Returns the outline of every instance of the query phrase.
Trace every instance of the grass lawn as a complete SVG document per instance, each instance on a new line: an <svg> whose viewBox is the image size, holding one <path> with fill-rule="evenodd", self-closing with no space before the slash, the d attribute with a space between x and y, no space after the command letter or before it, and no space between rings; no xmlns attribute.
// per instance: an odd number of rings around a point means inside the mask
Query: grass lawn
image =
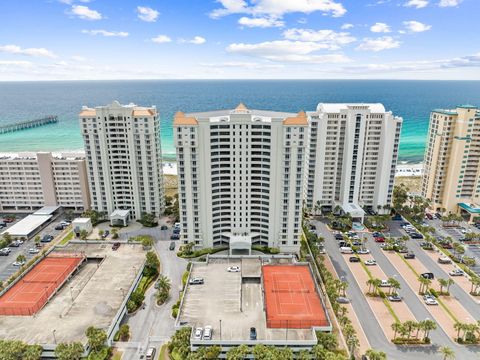
<svg viewBox="0 0 480 360"><path fill-rule="evenodd" d="M68 243L72 238L73 240L74 234L73 230L69 232L62 240L63 241L60 241L59 245L64 245Z"/></svg>
<svg viewBox="0 0 480 360"><path fill-rule="evenodd" d="M121 360L122 358L123 352L116 350L115 349L111 358L111 360Z"/></svg>

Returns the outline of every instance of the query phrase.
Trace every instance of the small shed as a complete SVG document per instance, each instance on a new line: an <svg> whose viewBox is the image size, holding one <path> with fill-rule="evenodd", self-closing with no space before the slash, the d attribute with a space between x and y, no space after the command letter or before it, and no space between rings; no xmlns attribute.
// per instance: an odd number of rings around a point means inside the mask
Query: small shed
<svg viewBox="0 0 480 360"><path fill-rule="evenodd" d="M77 218L72 221L72 226L76 235L79 236L81 231L84 230L89 234L92 232L93 228L92 223L90 218Z"/></svg>
<svg viewBox="0 0 480 360"><path fill-rule="evenodd" d="M116 226L120 225L127 226L130 220L130 210L123 210L117 209L111 213L110 216L110 220L111 226Z"/></svg>

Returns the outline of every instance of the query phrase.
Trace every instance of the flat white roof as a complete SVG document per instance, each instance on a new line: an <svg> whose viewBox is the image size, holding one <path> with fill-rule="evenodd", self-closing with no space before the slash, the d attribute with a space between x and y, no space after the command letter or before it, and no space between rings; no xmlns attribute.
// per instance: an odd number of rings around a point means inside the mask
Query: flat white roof
<svg viewBox="0 0 480 360"><path fill-rule="evenodd" d="M8 233L13 236L27 236L36 229L52 218L52 215L29 215L17 223L8 228L0 234Z"/></svg>
<svg viewBox="0 0 480 360"><path fill-rule="evenodd" d="M60 208L60 206L45 206L33 213L33 215L50 215Z"/></svg>
<svg viewBox="0 0 480 360"><path fill-rule="evenodd" d="M125 217L129 215L130 211L131 210L125 210L115 209L110 215L110 217Z"/></svg>
<svg viewBox="0 0 480 360"><path fill-rule="evenodd" d="M348 204L344 204L341 206L344 211L344 212L349 213L353 216L357 216L356 217L360 216L364 216L365 214L364 210L357 204L353 203L346 203Z"/></svg>
<svg viewBox="0 0 480 360"><path fill-rule="evenodd" d="M342 110L346 110L352 107L366 107L373 113L385 113L385 107L380 103L319 103L317 106L317 111L321 112L332 113L338 113Z"/></svg>
<svg viewBox="0 0 480 360"><path fill-rule="evenodd" d="M91 222L91 219L89 218L75 218L73 221L73 223L76 223L83 224Z"/></svg>

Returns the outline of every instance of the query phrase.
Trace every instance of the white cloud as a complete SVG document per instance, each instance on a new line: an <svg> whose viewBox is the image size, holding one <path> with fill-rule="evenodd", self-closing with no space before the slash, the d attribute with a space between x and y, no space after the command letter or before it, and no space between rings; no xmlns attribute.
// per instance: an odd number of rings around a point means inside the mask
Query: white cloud
<svg viewBox="0 0 480 360"><path fill-rule="evenodd" d="M407 31L414 33L427 31L431 29L432 26L431 25L427 25L417 21L404 21L403 23Z"/></svg>
<svg viewBox="0 0 480 360"><path fill-rule="evenodd" d="M128 37L129 35L129 33L128 32L116 31L110 31L99 29L97 30L82 30L82 33L91 35L95 36L96 35L101 35L107 37Z"/></svg>
<svg viewBox="0 0 480 360"><path fill-rule="evenodd" d="M332 30L323 30L301 29L294 28L283 31L284 38L288 40L292 40L304 42L313 42L318 44L316 45L322 45L322 48L333 50L337 50L342 46L356 41L356 38L352 36L347 32L336 32Z"/></svg>
<svg viewBox="0 0 480 360"><path fill-rule="evenodd" d="M454 58L448 59L413 61L396 62L388 64L377 64L355 65L342 68L342 71L346 71L354 73L385 72L398 72L402 71L407 72L419 72L437 70L442 70L460 68L480 68L480 53L477 54Z"/></svg>
<svg viewBox="0 0 480 360"><path fill-rule="evenodd" d="M346 56L339 54L313 55L311 53L319 50L328 49L330 45L321 43L302 41L278 40L276 41L270 41L252 44L238 43L230 44L226 49L227 52L266 59L271 61L290 62L318 63L337 62L345 62L350 60Z"/></svg>
<svg viewBox="0 0 480 360"><path fill-rule="evenodd" d="M454 7L459 5L463 0L440 0L440 1L438 5L440 7Z"/></svg>
<svg viewBox="0 0 480 360"><path fill-rule="evenodd" d="M406 7L414 7L418 9L428 6L429 2L428 0L409 0L403 5Z"/></svg>
<svg viewBox="0 0 480 360"><path fill-rule="evenodd" d="M4 46L0 46L0 52L4 52L6 53L24 55L26 56L41 57L56 58L57 56L52 52L44 48L21 48L20 46L14 45L2 45Z"/></svg>
<svg viewBox="0 0 480 360"><path fill-rule="evenodd" d="M341 28L342 30L346 30L350 29L354 27L354 25L349 23L346 23L342 25Z"/></svg>
<svg viewBox="0 0 480 360"><path fill-rule="evenodd" d="M83 62L87 61L87 58L83 57L84 56L75 55L70 57L72 58L71 59L76 62Z"/></svg>
<svg viewBox="0 0 480 360"><path fill-rule="evenodd" d="M387 33L391 32L390 26L385 23L380 23L378 22L376 23L370 27L370 31L376 33Z"/></svg>
<svg viewBox="0 0 480 360"><path fill-rule="evenodd" d="M102 14L95 10L90 9L86 6L80 5L73 5L71 9L71 13L75 15L81 19L88 20L100 20L103 18Z"/></svg>
<svg viewBox="0 0 480 360"><path fill-rule="evenodd" d="M385 36L378 38L364 38L361 44L356 48L357 50L368 51L378 52L383 50L397 48L400 46L400 42L396 40L390 36Z"/></svg>
<svg viewBox="0 0 480 360"><path fill-rule="evenodd" d="M282 27L284 26L284 22L275 18L271 17L259 17L253 18L245 17L241 17L238 22L240 25L248 27L258 27L262 28L277 27Z"/></svg>
<svg viewBox="0 0 480 360"><path fill-rule="evenodd" d="M337 17L343 16L347 11L342 4L333 0L248 0L217 0L224 7L213 10L210 14L211 18L216 18L232 14L267 15L277 17L281 17L286 14L298 12L307 14L318 11Z"/></svg>
<svg viewBox="0 0 480 360"><path fill-rule="evenodd" d="M17 61L1 60L0 63L0 69L3 67L23 67L21 68L29 67L33 66L33 63L29 61Z"/></svg>
<svg viewBox="0 0 480 360"><path fill-rule="evenodd" d="M179 39L179 43L188 43L196 45L200 45L205 43L206 41L206 39L200 36L196 36L192 39Z"/></svg>
<svg viewBox="0 0 480 360"><path fill-rule="evenodd" d="M212 63L205 63L200 65L205 67L220 68L240 68L252 70L271 70L284 68L285 66L281 64L258 63L252 62L240 62L230 61L232 62Z"/></svg>
<svg viewBox="0 0 480 360"><path fill-rule="evenodd" d="M155 22L157 19L160 13L156 10L148 7L141 6L137 6L137 15L140 20L147 22Z"/></svg>
<svg viewBox="0 0 480 360"><path fill-rule="evenodd" d="M153 42L158 43L168 43L172 41L170 37L166 35L159 35L151 39Z"/></svg>

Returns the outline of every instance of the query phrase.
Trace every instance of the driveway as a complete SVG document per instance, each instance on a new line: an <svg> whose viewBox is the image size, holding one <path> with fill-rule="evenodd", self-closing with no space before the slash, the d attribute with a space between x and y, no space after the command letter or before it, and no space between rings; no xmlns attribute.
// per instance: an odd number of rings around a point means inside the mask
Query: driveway
<svg viewBox="0 0 480 360"><path fill-rule="evenodd" d="M161 306L156 305L155 293L156 291L153 286L148 289L145 295L145 309L138 310L136 314L129 316L123 321L129 325L132 336L128 343L119 343L118 348L124 350L124 354L122 359L127 360L139 359L139 357L148 347L153 346L157 348L157 353L160 349L161 345L167 342L175 331L174 326L174 320L171 316L171 306L177 302L182 286L181 279L183 274L186 269L187 261L176 256L176 251L169 251L170 240L159 240L159 238L164 238L168 235L166 231L162 231L158 228L144 228L140 230L138 234L149 234L155 237L155 249L160 258L161 266L161 273L166 276L171 280L171 288L169 300Z"/></svg>
<svg viewBox="0 0 480 360"><path fill-rule="evenodd" d="M345 280L349 283L347 294L352 301L351 303L366 335L372 347L386 352L388 358L399 360L410 360L414 358L433 359L439 359L438 348L446 344L452 348L455 352L457 359L467 359L478 355L479 348L465 347L453 343L442 329L437 329L431 333L432 345L414 347L406 346L402 347L393 345L385 336L371 309L368 304L363 293L355 280L353 273L350 271L341 254L336 240L323 222L319 221L310 221L317 226L317 235L325 237L325 248L339 276L343 276ZM402 277L385 256L380 248L374 244L370 235L367 235L369 239L367 242L373 256L386 274L388 277L396 277L402 286L400 292L411 311L418 320L433 318L413 291L406 283Z"/></svg>

